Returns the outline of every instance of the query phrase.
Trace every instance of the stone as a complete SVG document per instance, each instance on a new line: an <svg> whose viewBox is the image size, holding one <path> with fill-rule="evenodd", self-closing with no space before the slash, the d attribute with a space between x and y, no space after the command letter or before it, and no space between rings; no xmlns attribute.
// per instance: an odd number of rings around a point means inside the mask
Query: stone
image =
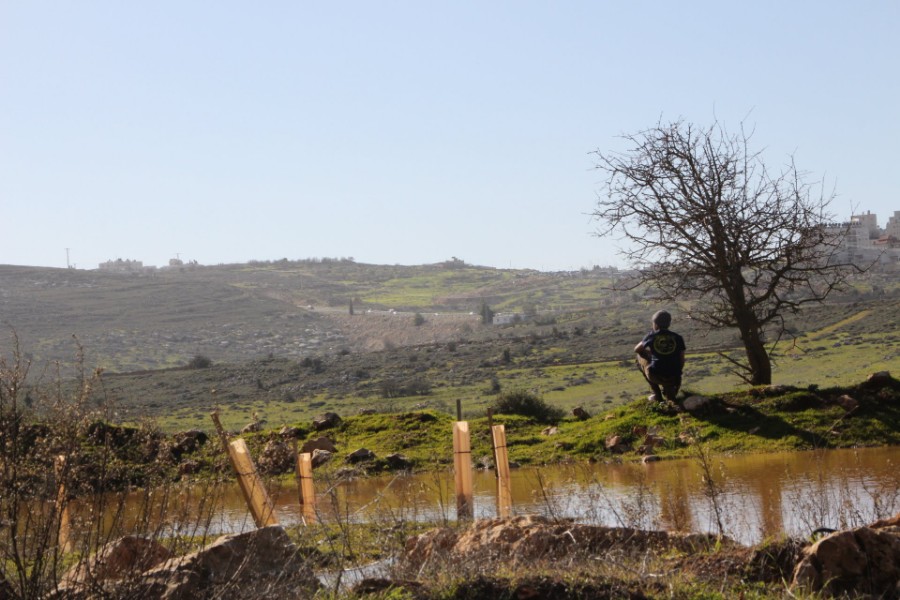
<svg viewBox="0 0 900 600"><path fill-rule="evenodd" d="M372 460L375 458L374 452L365 448L361 448L351 453L345 458L348 463L355 464L361 462Z"/></svg>
<svg viewBox="0 0 900 600"><path fill-rule="evenodd" d="M573 416L580 420L586 420L590 418L590 415L583 407L579 406L573 409Z"/></svg>
<svg viewBox="0 0 900 600"><path fill-rule="evenodd" d="M836 399L837 404L841 406L845 411L850 412L858 408L859 404L858 400L846 394L844 394Z"/></svg>
<svg viewBox="0 0 900 600"><path fill-rule="evenodd" d="M290 472L295 469L295 465L296 457L292 446L280 440L272 440L267 442L260 454L258 460L258 467L261 472L265 474L280 474Z"/></svg>
<svg viewBox="0 0 900 600"><path fill-rule="evenodd" d="M402 454L398 453L394 453L385 457L385 461L391 470L408 470L412 469L413 465L412 461Z"/></svg>
<svg viewBox="0 0 900 600"><path fill-rule="evenodd" d="M646 426L637 425L632 428L632 435L637 438L637 437L641 437L646 435L648 430Z"/></svg>
<svg viewBox="0 0 900 600"><path fill-rule="evenodd" d="M330 461L333 457L333 452L325 450L320 449L316 449L312 451L311 461L311 465L314 469Z"/></svg>
<svg viewBox="0 0 900 600"><path fill-rule="evenodd" d="M254 421L249 423L243 427L240 431L242 435L251 433L255 433L261 431L262 427L262 423L259 421Z"/></svg>
<svg viewBox="0 0 900 600"><path fill-rule="evenodd" d="M463 529L445 527L434 529L408 539L404 551L397 564L398 572L419 574L436 558L433 567L440 569L443 565L456 563L477 564L481 567L496 565L529 565L544 558L563 563L568 556L598 555L611 549L633 556L639 556L651 549L661 552L669 550L689 553L712 549L718 543L720 548L730 548L738 546L732 539L704 534L681 534L580 524L570 519L555 519L534 515L525 515L502 519L481 519Z"/></svg>
<svg viewBox="0 0 900 600"><path fill-rule="evenodd" d="M316 450L324 450L334 454L337 450L333 442L330 438L322 436L313 440L306 441L301 447L300 452L303 453L310 453Z"/></svg>
<svg viewBox="0 0 900 600"><path fill-rule="evenodd" d="M618 435L613 435L606 438L605 443L605 448L608 450L613 450L618 447L622 444L622 437Z"/></svg>
<svg viewBox="0 0 900 600"><path fill-rule="evenodd" d="M89 557L73 566L61 579L62 586L70 589L110 580L117 580L135 576L170 559L173 555L166 547L154 540L139 536L125 536L105 545Z"/></svg>
<svg viewBox="0 0 900 600"><path fill-rule="evenodd" d="M313 428L317 431L334 428L338 426L342 421L340 416L333 412L327 412L315 418L312 423Z"/></svg>
<svg viewBox="0 0 900 600"><path fill-rule="evenodd" d="M542 430L541 433L542 435L549 436L555 435L559 433L558 427L554 426L550 426Z"/></svg>
<svg viewBox="0 0 900 600"><path fill-rule="evenodd" d="M178 460L185 454L190 454L199 450L208 440L208 436L205 432L198 430L190 430L174 434L173 439L174 442L170 450L172 455Z"/></svg>
<svg viewBox="0 0 900 600"><path fill-rule="evenodd" d="M892 597L900 583L900 527L892 525L874 528L866 527L836 532L820 540L804 551L802 558L795 568L791 589L809 593L823 593L836 596L844 594L871 594L877 597Z"/></svg>
<svg viewBox="0 0 900 600"><path fill-rule="evenodd" d="M866 381L867 384L877 386L881 386L889 384L893 381L893 379L889 371L885 371L887 370L873 373L869 375Z"/></svg>
<svg viewBox="0 0 900 600"><path fill-rule="evenodd" d="M298 439L304 436L304 432L301 428L284 425L278 432L279 436L286 439Z"/></svg>
<svg viewBox="0 0 900 600"><path fill-rule="evenodd" d="M151 600L185 600L197 598L282 598L311 597L321 584L281 526L270 526L244 533L223 536L199 551L170 560L157 567L145 572L133 596Z"/></svg>
<svg viewBox="0 0 900 600"><path fill-rule="evenodd" d="M696 411L705 406L709 403L709 398L702 396L696 395L692 395L685 399L682 403L683 408L688 412L692 412Z"/></svg>
<svg viewBox="0 0 900 600"><path fill-rule="evenodd" d="M642 464L646 464L654 462L657 462L661 460L659 456L650 454L642 457L641 462L642 460Z"/></svg>

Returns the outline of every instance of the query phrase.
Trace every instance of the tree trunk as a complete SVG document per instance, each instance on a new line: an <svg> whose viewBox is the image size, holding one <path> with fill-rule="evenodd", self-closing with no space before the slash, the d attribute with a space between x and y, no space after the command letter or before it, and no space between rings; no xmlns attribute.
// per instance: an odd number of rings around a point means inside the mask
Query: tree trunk
<svg viewBox="0 0 900 600"><path fill-rule="evenodd" d="M742 331L741 335L747 357L750 374L749 383L752 385L770 385L772 380L771 362L758 328L751 328Z"/></svg>

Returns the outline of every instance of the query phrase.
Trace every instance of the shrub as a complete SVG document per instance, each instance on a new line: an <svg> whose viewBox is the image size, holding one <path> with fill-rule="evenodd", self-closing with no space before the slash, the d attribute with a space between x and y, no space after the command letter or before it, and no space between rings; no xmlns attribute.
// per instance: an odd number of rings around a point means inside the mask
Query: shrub
<svg viewBox="0 0 900 600"><path fill-rule="evenodd" d="M213 361L208 357L201 354L197 354L187 363L187 367L191 369L203 369L211 367L213 365Z"/></svg>
<svg viewBox="0 0 900 600"><path fill-rule="evenodd" d="M549 405L539 396L531 392L521 390L504 392L499 395L493 406L494 412L500 414L513 414L531 418L540 423L555 423L562 419L565 412L560 408Z"/></svg>

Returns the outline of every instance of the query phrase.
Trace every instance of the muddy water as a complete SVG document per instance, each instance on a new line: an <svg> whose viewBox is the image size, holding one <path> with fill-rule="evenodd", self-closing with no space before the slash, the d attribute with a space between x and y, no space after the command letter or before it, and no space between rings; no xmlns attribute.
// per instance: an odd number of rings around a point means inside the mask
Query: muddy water
<svg viewBox="0 0 900 600"><path fill-rule="evenodd" d="M819 527L840 528L859 525L900 512L900 448L798 452L714 458L704 466L698 459L672 460L646 464L587 464L517 469L512 472L513 513L575 518L588 523L686 531L722 532L748 544L782 532L803 537ZM378 522L387 527L401 520L443 521L456 519L452 472L447 473L371 478L332 484L317 477L317 512L320 519ZM237 486L220 489L192 488L171 492L165 519L172 529L186 534L200 528L210 533L240 531L253 526ZM286 525L300 523L302 514L295 484L286 483L270 487L280 522ZM476 518L496 517L496 481L492 472L477 472L474 477ZM127 512L139 512L132 498Z"/></svg>

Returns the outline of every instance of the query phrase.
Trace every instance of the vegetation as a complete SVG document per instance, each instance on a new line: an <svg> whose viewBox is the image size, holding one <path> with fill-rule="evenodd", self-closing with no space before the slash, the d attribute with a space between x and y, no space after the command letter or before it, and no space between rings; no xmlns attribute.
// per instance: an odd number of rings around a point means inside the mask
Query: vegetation
<svg viewBox="0 0 900 600"><path fill-rule="evenodd" d="M839 249L846 230L826 227L835 218L826 211L833 197L815 192L792 161L780 174L766 167L760 151L750 150L750 134L729 134L718 122L704 129L679 120L624 137L632 148L625 154L597 152L598 168L607 173L606 196L593 214L605 224L599 236L619 231L630 244L623 252L637 272L631 288L650 284L668 302L692 301L686 311L692 318L716 328L737 328L747 360L733 362L746 382L752 385L773 383L767 340L776 344L786 332L785 315L796 313L803 305L823 302L834 289L846 287L851 274L863 270L839 258Z"/></svg>

